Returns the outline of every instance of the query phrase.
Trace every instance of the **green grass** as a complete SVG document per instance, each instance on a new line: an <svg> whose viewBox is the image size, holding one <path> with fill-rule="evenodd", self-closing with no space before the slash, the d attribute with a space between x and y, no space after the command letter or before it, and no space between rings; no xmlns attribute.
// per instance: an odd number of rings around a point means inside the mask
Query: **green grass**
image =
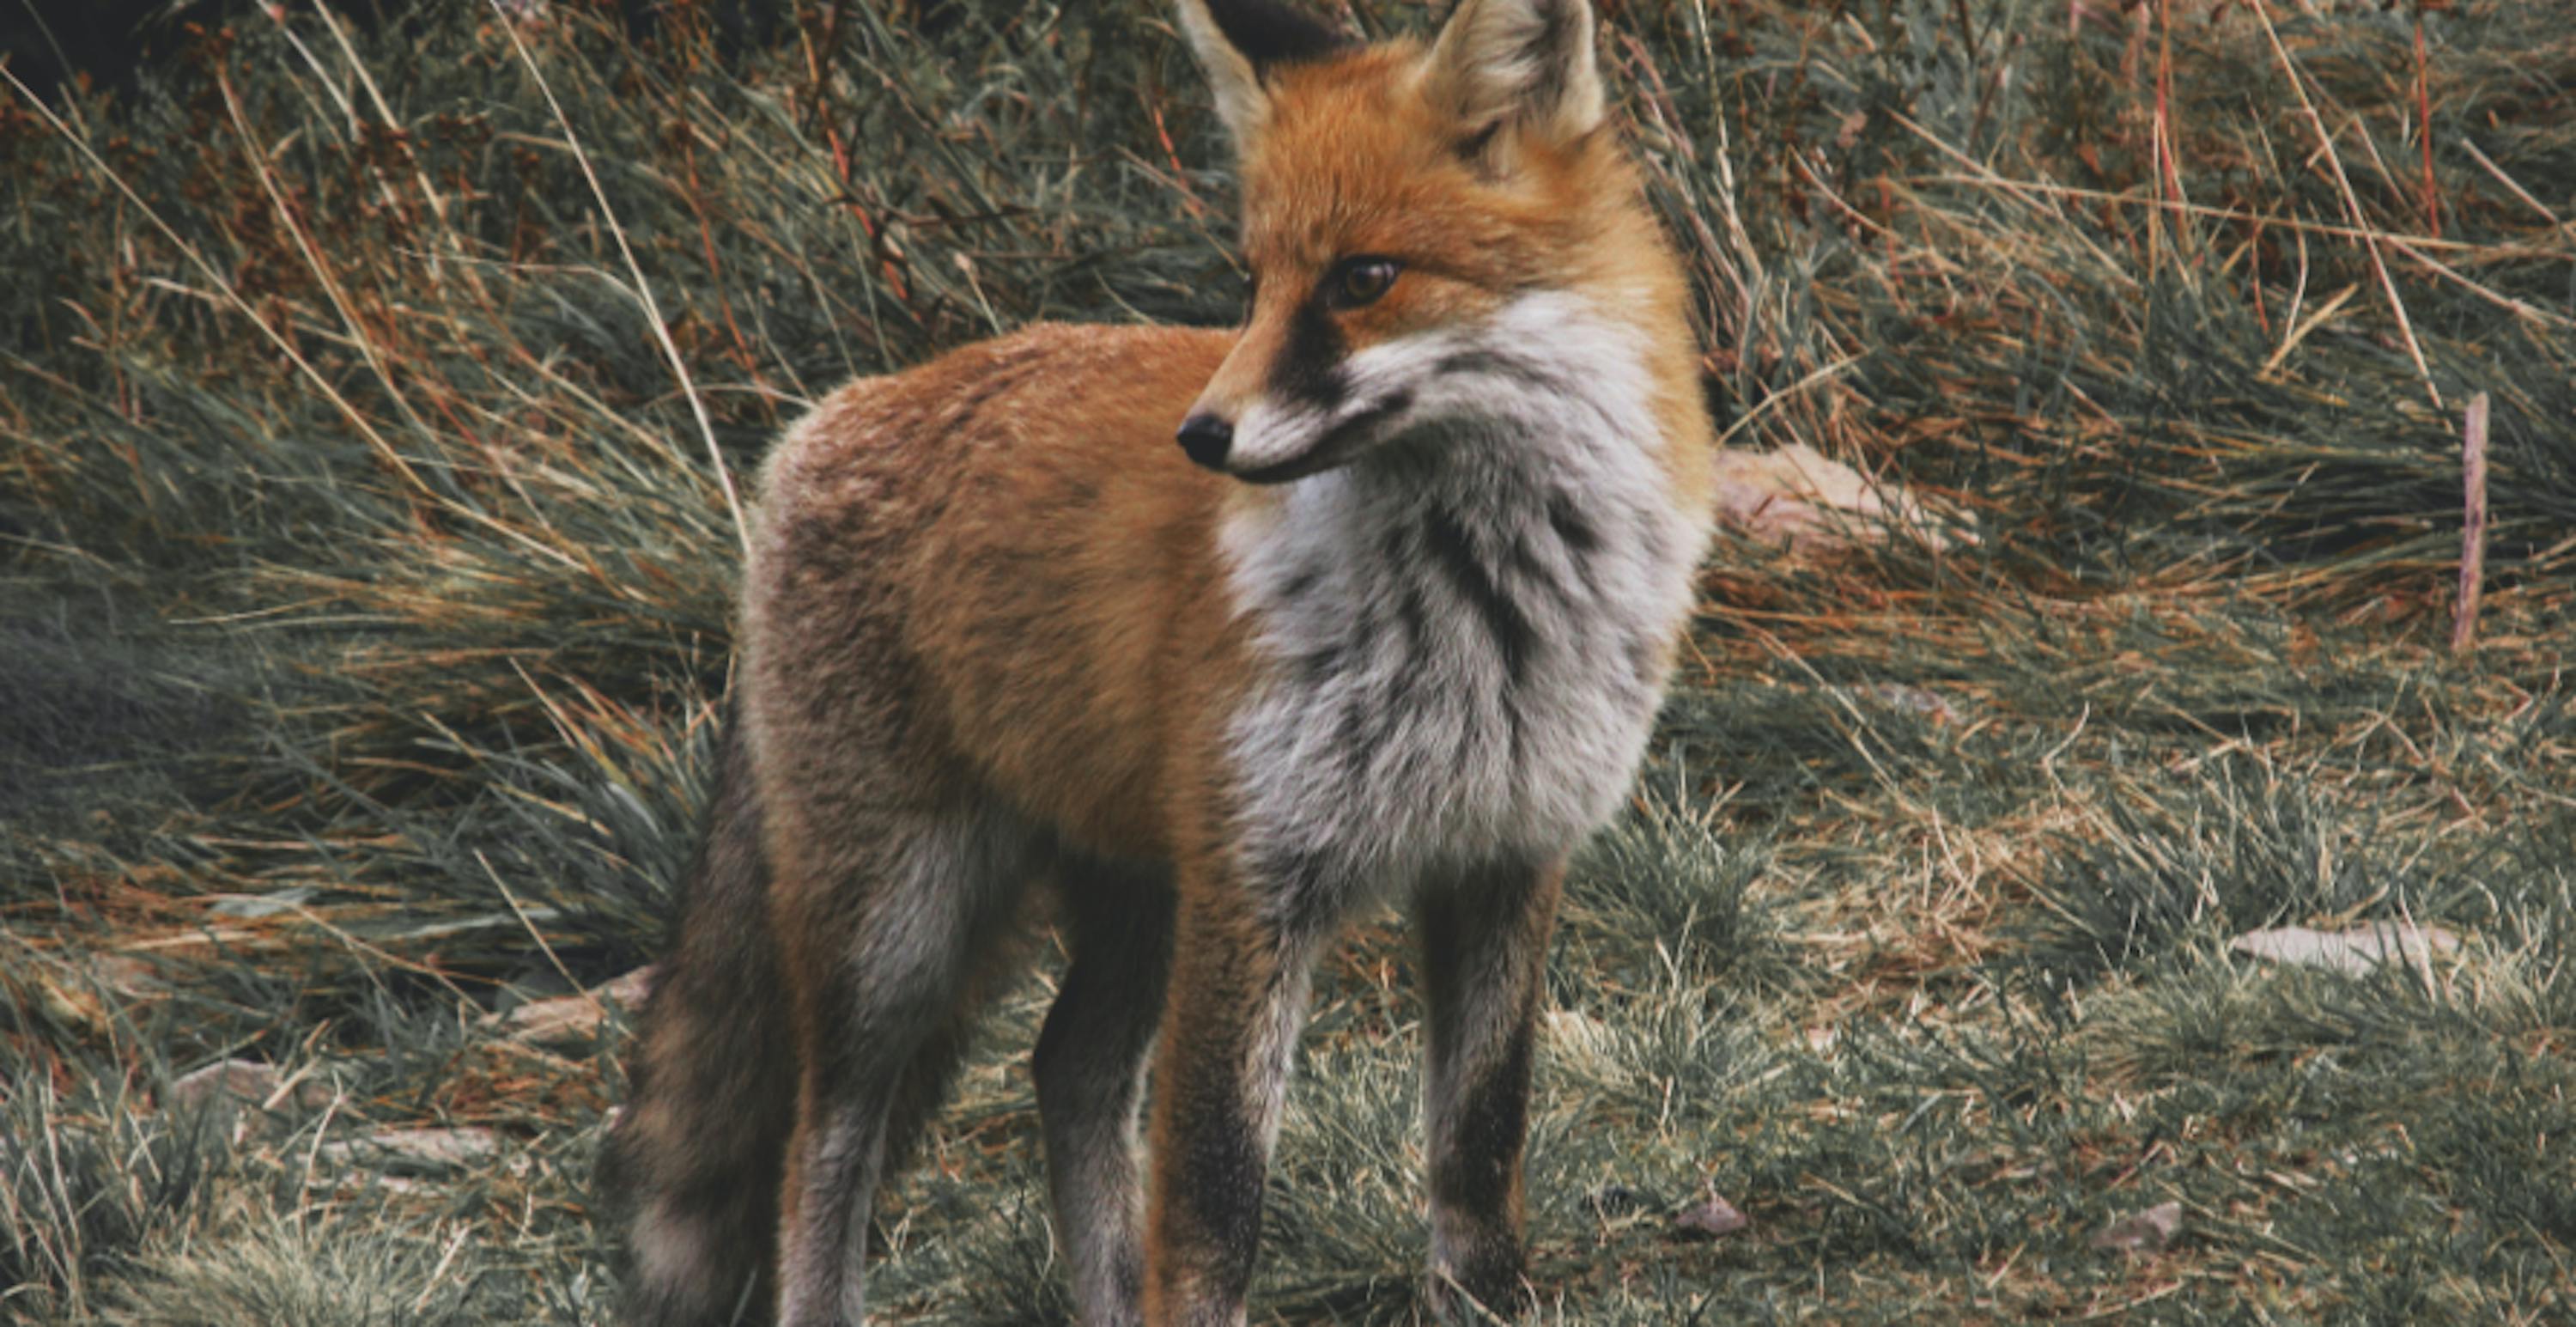
<svg viewBox="0 0 2576 1327"><path fill-rule="evenodd" d="M2069 6L2056 0L1626 1L1603 48L1654 192L1698 279L1710 386L1738 446L1804 443L1906 487L1975 541L1880 533L1822 558L1724 540L1636 803L1579 861L1554 956L1529 1174L1535 1272L1555 1322L2543 1321L2575 1316L2576 696L2565 677L2576 551L2576 39L2544 4L2462 0L2417 17L2379 4ZM0 113L0 1020L0 1319L160 1323L597 1322L615 1290L587 1185L626 1030L546 1048L511 1040L486 1016L647 962L703 796L738 547L715 457L739 477L798 408L835 382L1038 318L1228 322L1244 290L1227 248L1232 182L1189 60L1151 5L813 4L771 45L726 50L686 5L641 45L568 4L520 37L476 6L444 3L368 36L299 5L282 24L251 12L125 97ZM1413 959L1393 917L1366 917L1325 965L1275 1168L1255 1320L1400 1323L1414 1316L1424 1248ZM1007 996L922 1161L885 1201L873 1298L896 1322L1062 1322L1025 1058L1057 968ZM2365 977L2262 965L2227 948L2250 928L2372 921L2444 927L2458 950ZM2461 413L2492 400L2486 594L2471 650L2448 648L2462 537ZM489 1129L491 1158L401 1165L341 1144L398 1126ZM225 1058L269 1064L290 1084L270 1102L182 1104L170 1085ZM2185 1213L2171 1248L2126 1256L2090 1244L2114 1218L2169 1200ZM1752 1223L1711 1241L1672 1217L1714 1193ZM1361 0L1372 31L1421 26L1419 6ZM641 270L686 382L635 292Z"/></svg>

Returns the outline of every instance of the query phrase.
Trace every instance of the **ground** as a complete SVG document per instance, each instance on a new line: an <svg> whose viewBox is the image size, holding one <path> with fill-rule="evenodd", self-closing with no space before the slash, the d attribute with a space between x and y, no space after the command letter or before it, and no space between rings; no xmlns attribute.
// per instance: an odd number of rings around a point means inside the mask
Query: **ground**
<svg viewBox="0 0 2576 1327"><path fill-rule="evenodd" d="M1962 0L1605 5L1622 125L1699 283L1709 390L1735 448L1807 447L1905 495L1820 541L1741 524L1711 556L1690 650L1629 813L1581 859L1554 957L1529 1172L1534 1276L1552 1321L2560 1321L2575 1315L2576 695L2565 675L2576 543L2576 39L2541 6ZM362 33L325 10L248 8L114 94L0 98L0 541L0 1316L55 1322L600 1322L614 1293L588 1179L627 1043L625 1010L540 1033L507 1014L640 968L690 846L727 658L736 540L727 491L797 408L836 382L1039 318L1227 323L1241 304L1222 147L1183 49L1152 6L811 4L771 45L701 28L685 4L640 35L577 6L437 6ZM1270 1193L1256 1321L1409 1321L1424 1255L1413 956L1394 917L1363 918L1321 979ZM1065 1322L1046 1224L1026 1052L1058 966L1041 918L1038 974L1005 998L922 1160L885 1202L874 1299L891 1322ZM2249 932L2375 926L2416 939L2395 961L2319 966L2240 953ZM1369 32L1418 28L1417 7L1364 0L1346 18Z"/></svg>

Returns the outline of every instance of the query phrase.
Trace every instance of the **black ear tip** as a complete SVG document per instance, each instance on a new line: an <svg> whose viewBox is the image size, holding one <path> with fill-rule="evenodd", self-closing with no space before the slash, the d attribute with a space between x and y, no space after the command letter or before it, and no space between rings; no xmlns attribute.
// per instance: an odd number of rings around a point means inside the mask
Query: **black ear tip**
<svg viewBox="0 0 2576 1327"><path fill-rule="evenodd" d="M1329 59L1355 46L1347 36L1320 19L1279 0L1206 0L1209 14L1228 43L1256 67L1275 64L1320 62Z"/></svg>

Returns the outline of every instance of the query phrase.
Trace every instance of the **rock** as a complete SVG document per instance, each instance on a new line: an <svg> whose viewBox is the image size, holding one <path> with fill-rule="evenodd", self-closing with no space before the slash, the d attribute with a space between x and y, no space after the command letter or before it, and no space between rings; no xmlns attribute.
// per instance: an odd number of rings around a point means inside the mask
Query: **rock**
<svg viewBox="0 0 2576 1327"><path fill-rule="evenodd" d="M651 985L652 968L640 968L584 992L522 1004L493 1020L512 1038L540 1046L560 1046L586 1043L597 1037L611 1001L631 1013L639 1008Z"/></svg>
<svg viewBox="0 0 2576 1327"><path fill-rule="evenodd" d="M323 1145L319 1155L335 1162L363 1164L392 1173L426 1173L462 1169L489 1164L499 1153L499 1140L492 1130L479 1127L399 1128L377 1130L354 1139Z"/></svg>
<svg viewBox="0 0 2576 1327"><path fill-rule="evenodd" d="M2346 930L2329 932L2294 926L2253 931L2236 937L2229 946L2233 951L2266 961L2337 970L2362 976L2390 962L2412 965L2428 961L2431 956L2458 948L2459 938L2446 930L2395 922L2377 922Z"/></svg>
<svg viewBox="0 0 2576 1327"><path fill-rule="evenodd" d="M2153 1254L2164 1250L2181 1230L2182 1210L2179 1201L2168 1201L2117 1219L2090 1241L2094 1249L2129 1254Z"/></svg>
<svg viewBox="0 0 2576 1327"><path fill-rule="evenodd" d="M1740 1231L1749 1226L1749 1219L1721 1197L1712 1194L1704 1200L1682 1211L1674 1216L1674 1226L1684 1234L1717 1238Z"/></svg>
<svg viewBox="0 0 2576 1327"><path fill-rule="evenodd" d="M226 1059L200 1068L174 1080L168 1091L165 1104L172 1107L202 1106L212 1100L229 1099L256 1105L264 1104L277 1089L281 1078L274 1067L264 1063L237 1059Z"/></svg>
<svg viewBox="0 0 2576 1327"><path fill-rule="evenodd" d="M1869 527L1876 522L1912 526L1935 549L1973 540L1972 536L1928 517L1919 504L1888 486L1876 486L1850 467L1831 460L1804 444L1793 444L1769 453L1722 450L1717 459L1716 503L1719 520L1751 538L1779 544L1794 553L1836 548L1871 537Z"/></svg>

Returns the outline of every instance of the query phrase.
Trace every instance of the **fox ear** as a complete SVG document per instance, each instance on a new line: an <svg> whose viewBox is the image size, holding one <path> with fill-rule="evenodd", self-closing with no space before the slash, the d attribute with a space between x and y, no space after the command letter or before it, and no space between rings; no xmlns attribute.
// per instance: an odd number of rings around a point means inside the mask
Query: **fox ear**
<svg viewBox="0 0 2576 1327"><path fill-rule="evenodd" d="M1176 0L1180 22L1211 84L1217 111L1239 147L1264 118L1269 103L1263 77L1274 66L1325 60L1348 48L1350 40L1328 25L1277 0Z"/></svg>
<svg viewBox="0 0 2576 1327"><path fill-rule="evenodd" d="M1587 134L1604 120L1606 102L1594 52L1594 20L1589 0L1459 0L1428 58L1429 91L1464 123L1472 137L1509 124L1526 128L1549 140L1567 142Z"/></svg>

